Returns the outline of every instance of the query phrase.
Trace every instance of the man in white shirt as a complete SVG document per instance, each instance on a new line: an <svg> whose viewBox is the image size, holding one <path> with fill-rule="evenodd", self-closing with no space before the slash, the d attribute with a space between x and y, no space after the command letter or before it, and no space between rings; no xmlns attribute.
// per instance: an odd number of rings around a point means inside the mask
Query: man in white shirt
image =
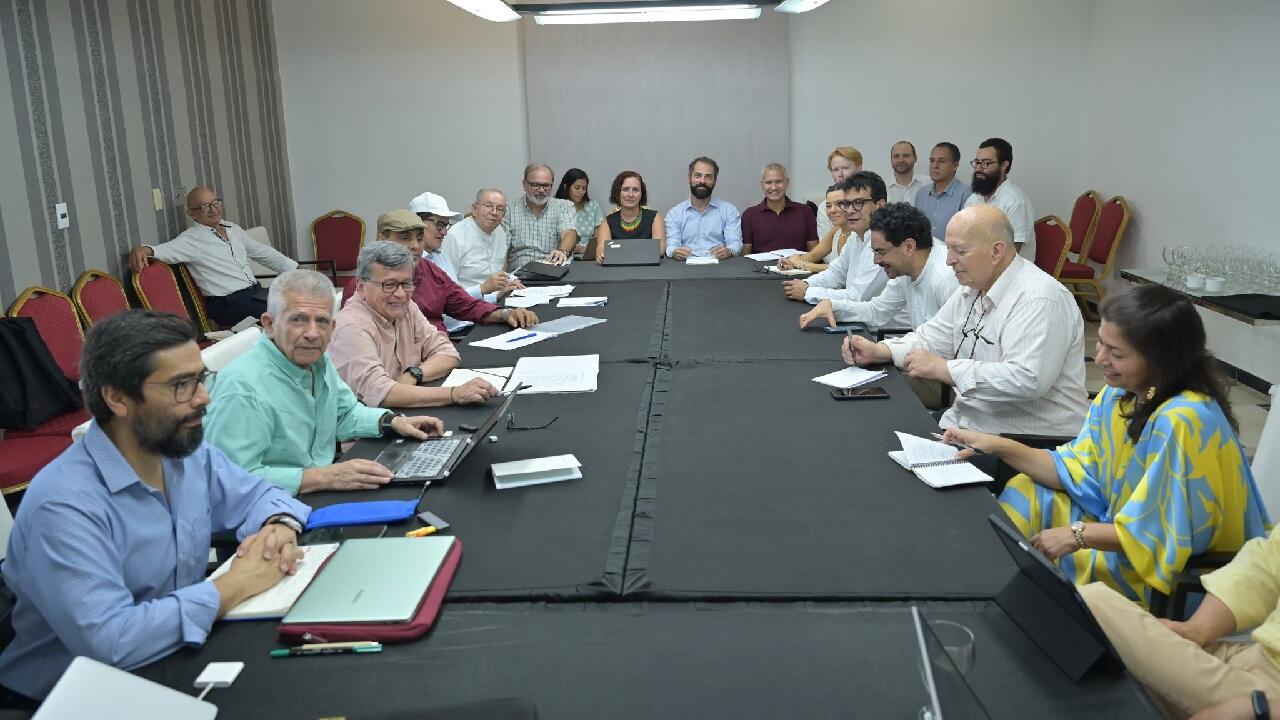
<svg viewBox="0 0 1280 720"><path fill-rule="evenodd" d="M471 215L451 227L445 236L440 251L447 258L457 275L457 282L465 287L482 286L487 282L496 280L499 275L506 277L508 248L509 242L507 232L502 226L502 221L507 212L507 204L503 192L494 188L484 188L478 192L470 209Z"/></svg>
<svg viewBox="0 0 1280 720"><path fill-rule="evenodd" d="M870 246L875 262L890 279L883 291L869 300L861 301L838 298L822 299L812 310L800 316L801 329L824 317L833 328L839 323L861 322L869 327L904 327L914 329L932 318L959 287L954 274L946 265L946 248L931 237L930 223L924 213L906 203L891 203L874 212L870 219Z"/></svg>
<svg viewBox="0 0 1280 720"><path fill-rule="evenodd" d="M875 262L871 251L868 230L872 213L885 204L886 190L881 176L869 171L861 171L845 179L840 185L844 192L844 200L836 203L849 219L852 230L839 256L828 268L804 280L790 280L783 283L784 294L789 299L817 304L822 299L838 297L851 300L867 300L879 294L888 281L887 276Z"/></svg>
<svg viewBox="0 0 1280 720"><path fill-rule="evenodd" d="M232 326L247 317L259 318L266 310L266 299L248 263L249 257L280 274L295 269L299 264L273 248L252 239L239 226L223 220L223 202L212 189L201 186L191 189L186 198L186 212L195 223L171 241L157 245L140 245L130 249L129 264L134 273L140 273L153 258L168 263L185 263L205 299L206 310L211 319L223 326Z"/></svg>
<svg viewBox="0 0 1280 720"><path fill-rule="evenodd" d="M422 256L441 268L448 276L462 287L471 297L495 304L510 292L523 286L502 270L487 274L478 282L465 281L459 276L458 267L450 256L444 252L443 244L447 235L454 235L450 222L460 214L449 209L447 202L442 196L429 192L425 192L410 200L408 209L422 219L425 225ZM502 257L498 259L500 266L505 263L506 242L504 237Z"/></svg>
<svg viewBox="0 0 1280 720"><path fill-rule="evenodd" d="M923 183L914 176L914 170L917 163L917 155L913 144L905 139L894 144L891 148L891 164L894 174L894 182L887 187L887 198L889 203L898 203L902 202L913 204L916 196Z"/></svg>
<svg viewBox="0 0 1280 720"><path fill-rule="evenodd" d="M998 208L984 207L966 208L954 216L946 231L949 264L963 288L952 295L934 317L906 336L878 343L856 336L843 342L844 361L862 366L892 361L910 377L938 381L955 388L956 402L941 418L940 426L970 428L990 433L1010 433L1073 437L1083 424L1089 404L1084 384L1083 321L1072 296L1061 284L1013 251L1013 229Z"/></svg>
<svg viewBox="0 0 1280 720"><path fill-rule="evenodd" d="M971 188L972 193L965 202L965 208L985 204L989 204L1001 210L1013 228L1016 251L1020 256L1030 261L1035 262L1034 209L1027 194L1008 180L1012 162L1012 145L1002 138L990 138L982 142L971 165L974 169Z"/></svg>

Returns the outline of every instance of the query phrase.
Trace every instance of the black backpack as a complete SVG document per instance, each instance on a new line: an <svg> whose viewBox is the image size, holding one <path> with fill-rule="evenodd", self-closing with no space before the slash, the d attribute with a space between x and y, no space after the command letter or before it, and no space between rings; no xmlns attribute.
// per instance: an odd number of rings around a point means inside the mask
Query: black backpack
<svg viewBox="0 0 1280 720"><path fill-rule="evenodd" d="M26 317L0 318L0 429L33 431L40 423L82 407L82 400L76 385L63 374L39 333L34 321Z"/></svg>

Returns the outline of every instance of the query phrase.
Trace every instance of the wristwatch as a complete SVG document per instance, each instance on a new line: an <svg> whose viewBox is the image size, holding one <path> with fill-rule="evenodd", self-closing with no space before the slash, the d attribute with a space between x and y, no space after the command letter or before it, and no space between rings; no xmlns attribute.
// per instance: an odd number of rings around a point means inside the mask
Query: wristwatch
<svg viewBox="0 0 1280 720"><path fill-rule="evenodd" d="M415 380L415 384L421 386L424 382L424 376L423 372L419 366L411 366L406 371Z"/></svg>
<svg viewBox="0 0 1280 720"><path fill-rule="evenodd" d="M1077 520L1068 525L1074 537L1080 550L1085 549L1089 547L1084 537L1085 523L1081 520Z"/></svg>
<svg viewBox="0 0 1280 720"><path fill-rule="evenodd" d="M379 420L379 429L381 437L386 437L392 433L392 422L397 417L402 417L404 413L396 413L388 410Z"/></svg>
<svg viewBox="0 0 1280 720"><path fill-rule="evenodd" d="M1270 720L1269 705L1265 692L1261 690L1254 690L1252 693L1252 706L1255 720Z"/></svg>
<svg viewBox="0 0 1280 720"><path fill-rule="evenodd" d="M266 525L277 524L282 525L294 531L296 534L301 535L303 531L303 526L297 519L292 516L284 514L280 514L270 517L264 524L264 528Z"/></svg>

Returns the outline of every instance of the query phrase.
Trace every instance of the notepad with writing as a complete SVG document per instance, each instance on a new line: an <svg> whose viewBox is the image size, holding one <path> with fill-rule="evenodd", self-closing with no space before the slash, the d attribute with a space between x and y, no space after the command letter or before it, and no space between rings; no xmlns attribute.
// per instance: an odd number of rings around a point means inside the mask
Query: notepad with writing
<svg viewBox="0 0 1280 720"><path fill-rule="evenodd" d="M891 451L887 454L904 468L911 471L922 481L935 488L992 481L991 477L975 466L965 460L956 459L957 448L951 445L900 432L895 432L903 447L902 451Z"/></svg>
<svg viewBox="0 0 1280 720"><path fill-rule="evenodd" d="M239 604L227 613L223 620L256 620L279 619L285 616L328 558L339 547L338 543L321 544L302 546L303 556L298 565L297 574L283 578L277 584ZM209 576L210 581L228 572L236 558L232 556Z"/></svg>

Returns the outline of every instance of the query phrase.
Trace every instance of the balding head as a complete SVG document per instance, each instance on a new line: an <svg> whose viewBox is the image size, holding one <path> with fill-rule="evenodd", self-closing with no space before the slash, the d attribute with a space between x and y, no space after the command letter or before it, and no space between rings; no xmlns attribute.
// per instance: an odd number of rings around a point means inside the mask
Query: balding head
<svg viewBox="0 0 1280 720"><path fill-rule="evenodd" d="M222 202L213 189L205 186L197 186L186 195L185 206L187 214L197 223L211 227L216 227L223 218L223 209Z"/></svg>
<svg viewBox="0 0 1280 720"><path fill-rule="evenodd" d="M945 232L948 251L947 262L953 269L960 284L983 291L989 290L999 276L1013 261L1016 255L1011 224L1002 211L990 205L978 205L958 211L948 224Z"/></svg>

